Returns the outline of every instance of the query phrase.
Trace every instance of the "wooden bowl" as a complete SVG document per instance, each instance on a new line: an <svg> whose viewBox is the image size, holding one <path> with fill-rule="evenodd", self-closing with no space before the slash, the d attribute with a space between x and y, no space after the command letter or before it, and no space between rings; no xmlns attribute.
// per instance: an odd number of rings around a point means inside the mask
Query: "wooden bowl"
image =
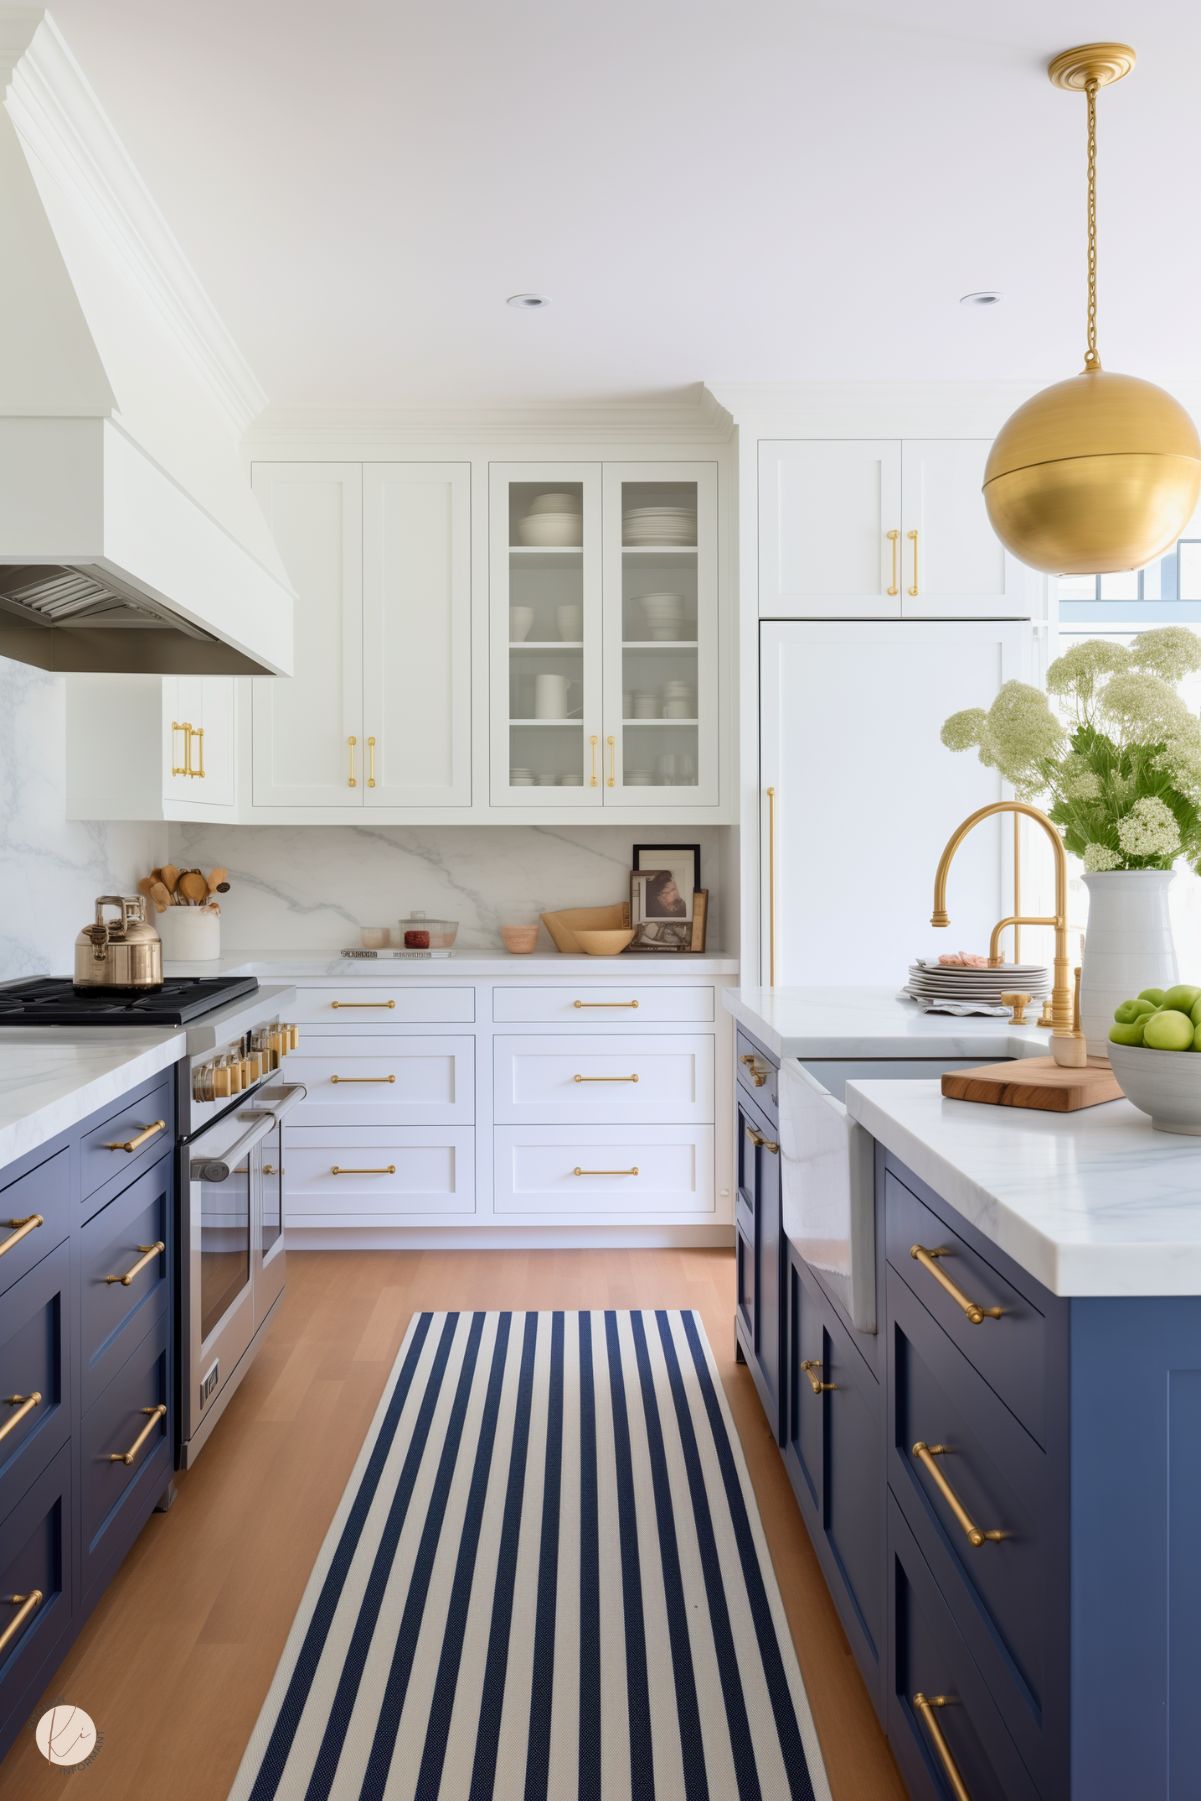
<svg viewBox="0 0 1201 1801"><path fill-rule="evenodd" d="M564 954L580 954L580 947L576 935L580 929L617 929L629 925L629 903L618 902L605 906L569 909L545 913L540 916L557 949Z"/></svg>
<svg viewBox="0 0 1201 1801"><path fill-rule="evenodd" d="M620 954L633 941L634 931L627 927L618 929L601 930L593 929L577 929L574 935L581 951L589 955L612 956Z"/></svg>

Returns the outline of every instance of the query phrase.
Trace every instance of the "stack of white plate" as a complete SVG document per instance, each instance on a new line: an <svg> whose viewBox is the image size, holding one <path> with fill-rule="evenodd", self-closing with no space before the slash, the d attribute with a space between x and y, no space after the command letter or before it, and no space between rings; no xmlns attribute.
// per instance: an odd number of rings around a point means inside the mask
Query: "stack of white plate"
<svg viewBox="0 0 1201 1801"><path fill-rule="evenodd" d="M657 641L678 641L683 635L683 622L687 603L684 595L670 592L657 592L640 597L640 603L647 621L647 628L650 639Z"/></svg>
<svg viewBox="0 0 1201 1801"><path fill-rule="evenodd" d="M947 965L919 960L911 965L905 991L914 999L929 1005L942 1001L953 1001L1002 1009L1001 994L1011 992L1023 992L1040 999L1050 991L1048 970L1042 965L1004 964L996 967Z"/></svg>
<svg viewBox="0 0 1201 1801"><path fill-rule="evenodd" d="M628 546L695 546L697 539L697 509L676 505L631 507L626 510L623 519L624 543Z"/></svg>
<svg viewBox="0 0 1201 1801"><path fill-rule="evenodd" d="M518 535L521 545L529 547L558 548L579 547L582 543L582 502L579 494L567 492L548 492L539 495L531 502L524 517L518 523Z"/></svg>

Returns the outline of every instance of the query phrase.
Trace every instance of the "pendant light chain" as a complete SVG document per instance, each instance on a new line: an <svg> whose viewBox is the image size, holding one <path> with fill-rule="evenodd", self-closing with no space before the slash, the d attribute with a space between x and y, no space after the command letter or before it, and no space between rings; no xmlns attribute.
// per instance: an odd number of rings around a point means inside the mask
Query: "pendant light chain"
<svg viewBox="0 0 1201 1801"><path fill-rule="evenodd" d="M1096 197L1096 98L1099 82L1094 78L1086 83L1087 107L1087 171L1088 193L1087 216L1087 281L1088 285L1086 369L1095 370L1101 368L1097 347L1097 220Z"/></svg>

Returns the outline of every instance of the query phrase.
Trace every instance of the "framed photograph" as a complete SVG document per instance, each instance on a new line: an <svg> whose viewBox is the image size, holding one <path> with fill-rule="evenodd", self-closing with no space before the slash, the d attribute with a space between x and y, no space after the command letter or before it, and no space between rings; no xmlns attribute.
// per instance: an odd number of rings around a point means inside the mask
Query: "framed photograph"
<svg viewBox="0 0 1201 1801"><path fill-rule="evenodd" d="M649 919L692 921L693 914L693 896L701 887L700 845L670 845L634 844L632 852L632 867L635 874L651 873L656 879L653 889L648 890Z"/></svg>

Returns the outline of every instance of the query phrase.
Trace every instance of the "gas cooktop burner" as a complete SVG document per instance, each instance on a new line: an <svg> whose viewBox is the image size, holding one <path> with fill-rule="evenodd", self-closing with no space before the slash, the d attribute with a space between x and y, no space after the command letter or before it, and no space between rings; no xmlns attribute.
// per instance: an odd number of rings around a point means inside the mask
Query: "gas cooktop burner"
<svg viewBox="0 0 1201 1801"><path fill-rule="evenodd" d="M100 1026L168 1026L185 1024L258 989L258 979L244 975L209 978L168 978L160 989L141 994L104 989L76 990L69 978L43 977L0 984L0 1026L29 1025Z"/></svg>

